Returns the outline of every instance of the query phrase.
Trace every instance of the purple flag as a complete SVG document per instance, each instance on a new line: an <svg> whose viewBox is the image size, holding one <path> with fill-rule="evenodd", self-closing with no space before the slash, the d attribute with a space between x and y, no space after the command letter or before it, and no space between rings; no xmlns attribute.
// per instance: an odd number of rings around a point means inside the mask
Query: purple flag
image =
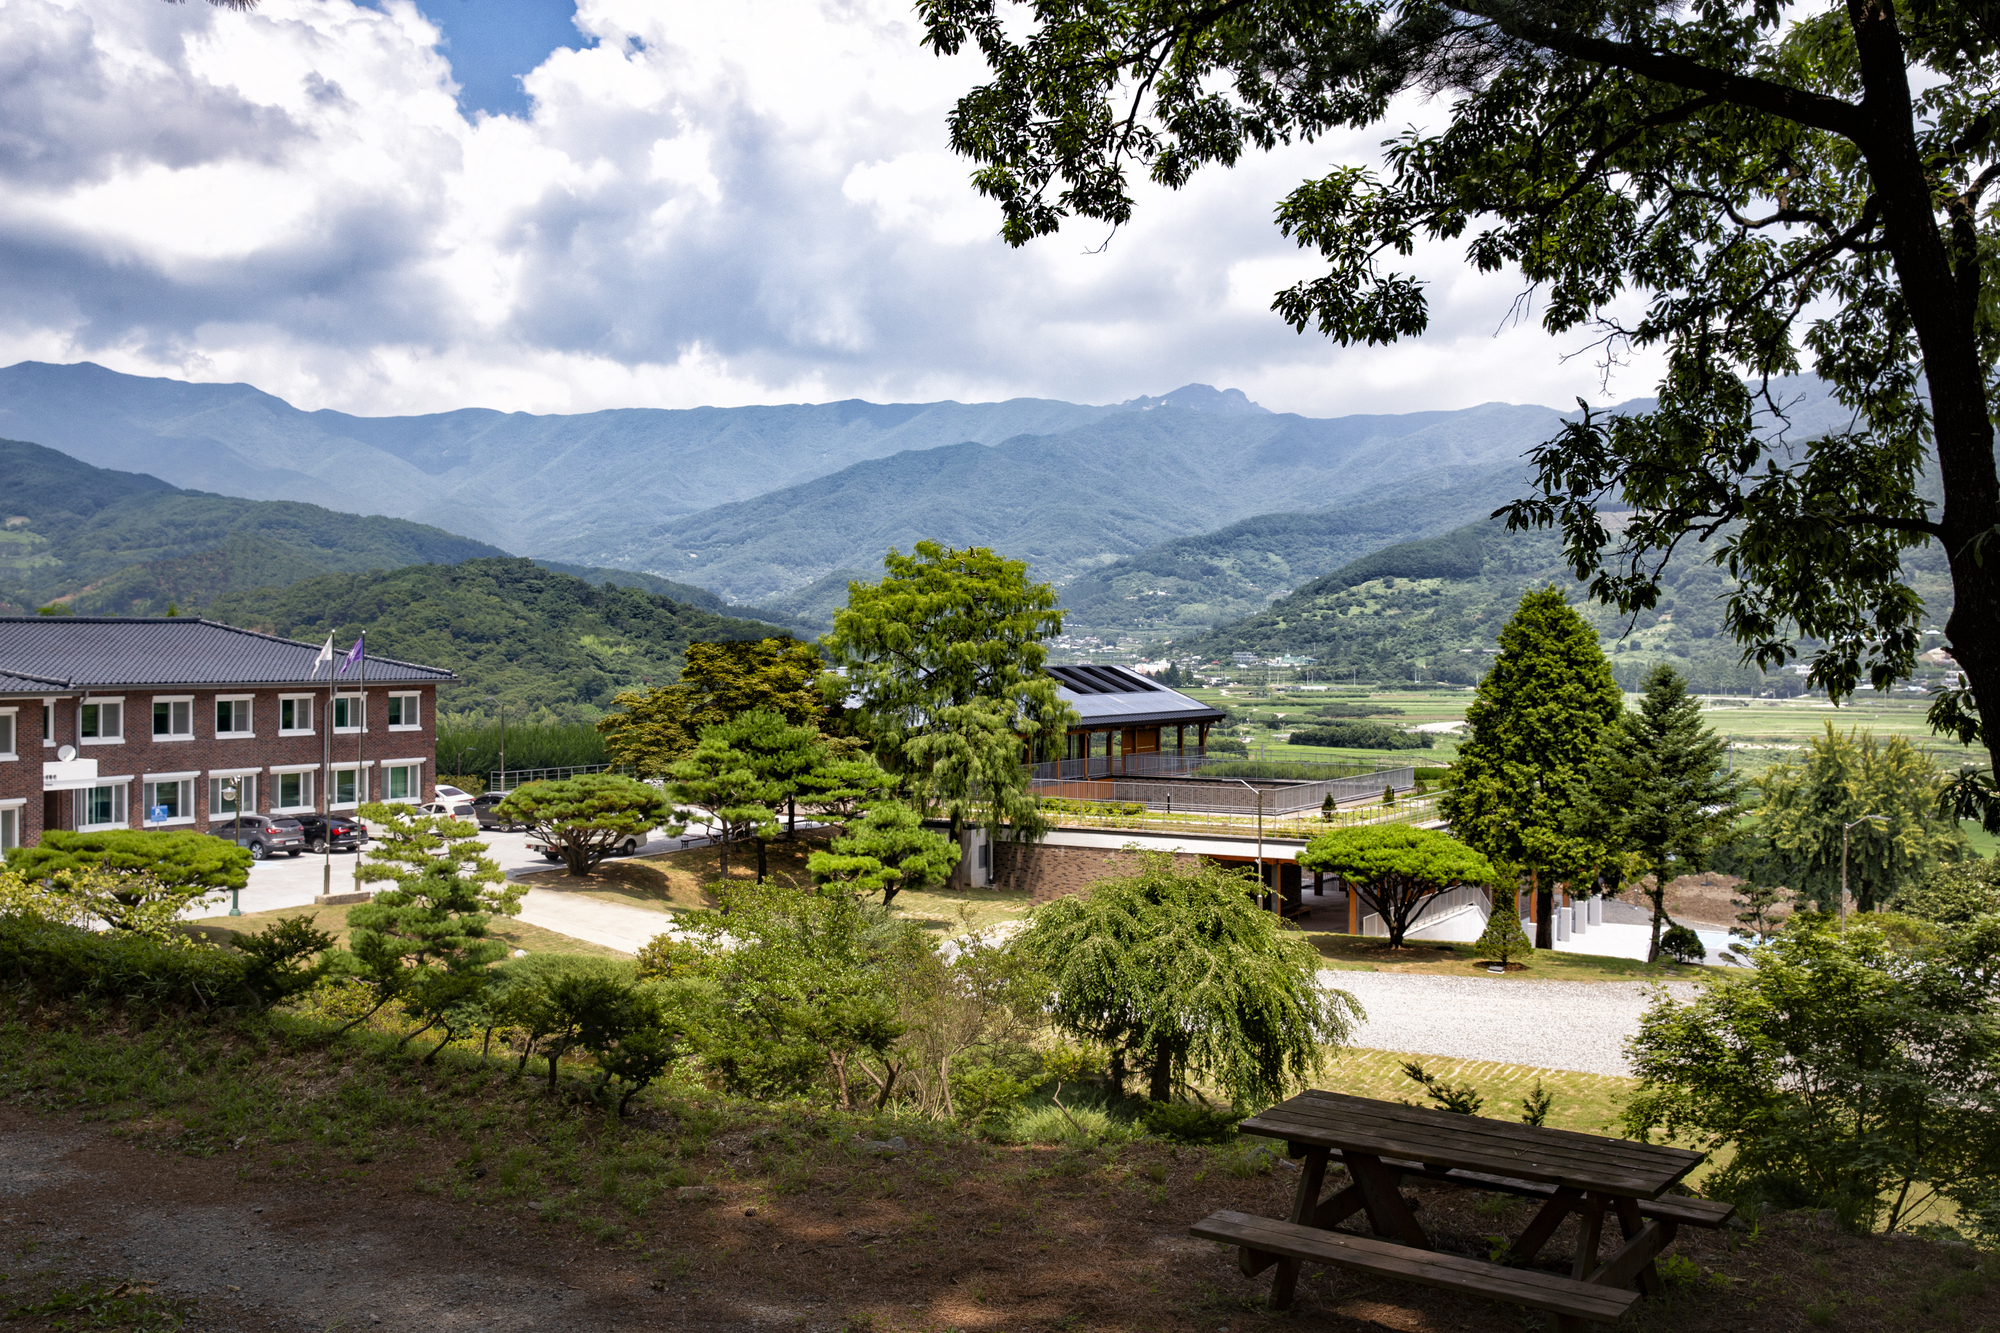
<svg viewBox="0 0 2000 1333"><path fill-rule="evenodd" d="M339 667L339 674L345 675L349 667L360 662L364 655L364 649L365 635L357 638L351 650L346 654Z"/></svg>

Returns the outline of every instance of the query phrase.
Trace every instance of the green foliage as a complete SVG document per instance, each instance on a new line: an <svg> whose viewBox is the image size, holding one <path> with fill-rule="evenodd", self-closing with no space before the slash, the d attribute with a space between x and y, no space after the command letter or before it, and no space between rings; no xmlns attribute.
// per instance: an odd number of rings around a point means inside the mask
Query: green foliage
<svg viewBox="0 0 2000 1333"><path fill-rule="evenodd" d="M1724 770L1724 741L1701 721L1701 702L1689 694L1680 674L1663 663L1650 671L1638 710L1624 712L1604 734L1596 759L1577 785L1571 828L1585 839L1615 851L1599 865L1618 865L1620 852L1652 880L1646 890L1653 904L1650 961L1664 948L1665 887L1674 877L1703 869L1712 848L1731 837L1739 808L1740 785Z"/></svg>
<svg viewBox="0 0 2000 1333"><path fill-rule="evenodd" d="M1533 952L1534 946L1521 925L1513 892L1496 885L1493 907L1484 930L1473 947L1481 957L1506 965Z"/></svg>
<svg viewBox="0 0 2000 1333"><path fill-rule="evenodd" d="M1164 1102L1196 1080L1212 1081L1235 1101L1268 1103L1281 1099L1322 1066L1325 1047L1344 1043L1361 1011L1351 996L1318 985L1319 956L1302 937L1285 932L1275 915L1256 908L1247 881L1208 862L1179 866L1167 853L1141 852L1139 874L1097 883L1088 894L1060 898L1038 908L1014 945L1048 978L1054 1023L1077 1039L1110 1045L1122 1059L1147 1071L1150 1098Z"/></svg>
<svg viewBox="0 0 2000 1333"><path fill-rule="evenodd" d="M859 820L849 823L844 834L833 839L827 850L811 852L806 867L816 882L837 881L865 895L880 891L886 907L903 888L924 889L946 881L962 855L958 843L924 826L921 815L903 803L884 800L871 805Z"/></svg>
<svg viewBox="0 0 2000 1333"><path fill-rule="evenodd" d="M1422 1087L1438 1108L1449 1112L1471 1116L1477 1116L1485 1101L1470 1084L1453 1085L1428 1071L1416 1060L1401 1063L1403 1073Z"/></svg>
<svg viewBox="0 0 2000 1333"><path fill-rule="evenodd" d="M1302 868L1331 873L1345 882L1384 922L1391 948L1401 948L1405 935L1437 895L1462 884L1493 885L1498 877L1487 858L1443 832L1406 825L1363 825L1319 833L1296 858Z"/></svg>
<svg viewBox="0 0 2000 1333"><path fill-rule="evenodd" d="M122 931L100 932L38 916L0 912L0 980L48 1000L118 1003L146 1010L203 1011L261 1009L305 992L338 965L329 936L310 927L310 918L299 918L238 939L236 948L166 940Z"/></svg>
<svg viewBox="0 0 2000 1333"><path fill-rule="evenodd" d="M2000 912L2000 859L1988 858L1941 864L1930 871L1921 882L1900 888L1889 903L1896 911L1937 925L1951 927L1967 925L1979 916Z"/></svg>
<svg viewBox="0 0 2000 1333"><path fill-rule="evenodd" d="M725 722L751 711L774 712L791 725L817 728L827 711L817 684L823 665L814 649L786 638L769 638L762 641L689 644L679 681L673 684L619 694L614 701L620 710L601 719L596 726L615 762L632 767L641 777L661 777L670 765L694 749L703 728Z"/></svg>
<svg viewBox="0 0 2000 1333"><path fill-rule="evenodd" d="M856 730L872 740L878 760L915 780L920 804L959 823L979 823L996 835L1007 825L1032 838L1046 830L1027 788L1020 747L1057 746L1075 717L1045 673L1046 641L1062 632L1058 596L1050 584L1029 584L1025 562L1004 560L983 548L951 549L923 540L906 556L892 549L883 561L888 574L877 584L850 583L848 604L835 613L834 628L822 641L829 662L843 674L827 676L827 698L852 705Z"/></svg>
<svg viewBox="0 0 2000 1333"><path fill-rule="evenodd" d="M1686 964L1700 961L1706 957L1706 950L1697 933L1687 925L1675 924L1660 937L1658 951L1666 954L1678 963Z"/></svg>
<svg viewBox="0 0 2000 1333"><path fill-rule="evenodd" d="M747 837L770 838L779 833L778 810L808 786L808 777L830 761L824 740L813 727L790 725L779 712L753 709L729 721L704 727L695 750L667 768L668 789L675 801L700 809L726 842Z"/></svg>
<svg viewBox="0 0 2000 1333"><path fill-rule="evenodd" d="M1523 1097L1520 1118L1522 1123L1538 1127L1544 1126L1553 1104L1553 1095L1545 1089L1541 1079L1537 1077L1532 1089Z"/></svg>
<svg viewBox="0 0 2000 1333"><path fill-rule="evenodd" d="M1211 736L1205 748L1207 755L1234 755L1248 757L1248 746L1238 738L1224 736Z"/></svg>
<svg viewBox="0 0 2000 1333"><path fill-rule="evenodd" d="M1219 1144L1236 1138L1236 1125L1243 1117L1241 1112L1231 1109L1221 1109L1189 1102L1149 1102L1141 1109L1139 1119L1149 1133L1177 1142Z"/></svg>
<svg viewBox="0 0 2000 1333"><path fill-rule="evenodd" d="M1967 848L1958 821L1938 813L1946 781L1930 758L1899 735L1880 742L1871 732L1837 732L1829 721L1801 762L1773 765L1756 783L1763 797L1752 831L1755 872L1760 881L1781 884L1823 911L1838 911L1844 825L1853 824L1847 835L1848 886L1860 910L1869 911L1893 899L1904 887L1919 884L1938 864L1963 858ZM1883 815L1885 823L1864 819L1867 815Z"/></svg>
<svg viewBox="0 0 2000 1333"><path fill-rule="evenodd" d="M360 977L370 991L371 1007L347 1026L354 1027L393 1000L424 1024L403 1041L436 1025L446 1030L437 1050L471 1022L467 1009L481 999L490 980L488 966L505 955L505 946L488 934L491 914L516 914L524 888L508 884L470 821L420 814L410 806L368 803L360 811L377 835L355 877L361 882L396 885L349 910L350 946Z"/></svg>
<svg viewBox="0 0 2000 1333"><path fill-rule="evenodd" d="M1623 712L1622 696L1594 633L1554 587L1528 593L1499 635L1500 652L1467 711L1467 738L1461 745L1440 809L1457 835L1494 861L1534 873L1538 897L1538 944L1551 945L1547 932L1553 913L1553 876L1586 873L1603 863L1603 846L1573 836L1579 782L1595 760L1604 734Z"/></svg>
<svg viewBox="0 0 2000 1333"><path fill-rule="evenodd" d="M220 892L246 885L251 858L248 849L193 831L112 830L90 833L53 829L45 831L37 846L10 849L6 855L6 869L28 881L49 881L49 890L86 915L99 917L116 929L164 937L187 910Z"/></svg>
<svg viewBox="0 0 2000 1333"><path fill-rule="evenodd" d="M621 692L677 675L690 642L763 639L772 632L768 625L726 617L631 588L589 584L521 559L486 558L365 573L324 575L281 590L266 589L228 594L209 606L207 615L228 623L316 642L332 631L343 642L365 628L371 653L453 669L461 683L441 692L441 708L492 715L486 697L495 696L507 706L511 733L516 719L593 723Z"/></svg>
<svg viewBox="0 0 2000 1333"><path fill-rule="evenodd" d="M567 955L543 955L510 961L496 970L483 1018L491 1025L518 1028L522 1042L516 1077L537 1054L546 1062L549 1092L558 1090L562 1058L574 1049L593 1056L598 1075L589 1093L616 1115L625 1115L633 1098L692 1050L689 1021L698 993L694 988L647 979L628 961Z"/></svg>
<svg viewBox="0 0 2000 1333"><path fill-rule="evenodd" d="M499 720L479 720L464 714L455 714L439 722L437 748L440 766L476 776L482 790L486 775L502 767L503 741L505 765L510 771L597 766L608 762L604 740L589 723L526 722L510 714L503 730ZM476 795L474 787L456 783Z"/></svg>
<svg viewBox="0 0 2000 1333"><path fill-rule="evenodd" d="M1645 1016L1631 1049L1642 1089L1627 1108L1626 1129L1635 1136L1654 1126L1731 1154L1706 1188L1743 1201L1833 1208L1853 1226L1895 1229L1935 1217L1938 1203L1950 1200L1970 1223L2000 1192L2000 947L2000 918L1987 917L1917 951L1896 946L1864 917L1837 933L1824 918L1801 918L1769 944L1751 950L1751 970L1685 1004L1664 998Z"/></svg>
<svg viewBox="0 0 2000 1333"><path fill-rule="evenodd" d="M647 836L653 829L664 827L666 837L678 836L685 826L672 822L673 806L656 787L618 774L596 773L558 780L529 783L510 791L494 809L505 822L522 824L561 854L570 876L588 875L598 863L627 838Z"/></svg>
<svg viewBox="0 0 2000 1333"><path fill-rule="evenodd" d="M1096 801L1057 797L1042 797L1040 803L1043 812L1053 815L1136 815L1146 813L1149 808L1144 802Z"/></svg>
<svg viewBox="0 0 2000 1333"><path fill-rule="evenodd" d="M1296 728L1290 731L1288 744L1305 746L1391 750L1430 749L1435 739L1428 733L1411 731L1381 723L1358 721L1337 721Z"/></svg>

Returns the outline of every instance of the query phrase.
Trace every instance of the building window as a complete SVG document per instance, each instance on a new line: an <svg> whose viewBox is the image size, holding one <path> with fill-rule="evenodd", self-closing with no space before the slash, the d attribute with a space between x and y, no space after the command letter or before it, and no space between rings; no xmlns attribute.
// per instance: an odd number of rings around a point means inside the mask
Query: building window
<svg viewBox="0 0 2000 1333"><path fill-rule="evenodd" d="M305 810L314 808L314 775L308 771L275 775L276 799L274 809L282 811Z"/></svg>
<svg viewBox="0 0 2000 1333"><path fill-rule="evenodd" d="M385 766L382 775L382 800L415 802L421 795L421 766L415 764Z"/></svg>
<svg viewBox="0 0 2000 1333"><path fill-rule="evenodd" d="M252 775L211 776L209 780L209 813L211 821L228 818L239 812L251 813L256 811L256 777ZM224 795L225 788L234 788L236 792L234 801Z"/></svg>
<svg viewBox="0 0 2000 1333"><path fill-rule="evenodd" d="M0 853L21 846L23 809L18 805L0 808Z"/></svg>
<svg viewBox="0 0 2000 1333"><path fill-rule="evenodd" d="M17 709L12 709L0 710L0 759L13 759L17 757L16 751Z"/></svg>
<svg viewBox="0 0 2000 1333"><path fill-rule="evenodd" d="M190 777L148 778L143 787L144 811L144 824L151 826L194 821L193 782Z"/></svg>
<svg viewBox="0 0 2000 1333"><path fill-rule="evenodd" d="M55 745L55 721L54 717L55 705L53 700L43 701L42 708L42 733L41 737L43 745Z"/></svg>
<svg viewBox="0 0 2000 1333"><path fill-rule="evenodd" d="M414 693L389 695L387 700L388 716L387 726L391 730L414 730L420 728L419 695Z"/></svg>
<svg viewBox="0 0 2000 1333"><path fill-rule="evenodd" d="M313 730L313 700L311 696L281 697L279 704L279 734L310 734Z"/></svg>
<svg viewBox="0 0 2000 1333"><path fill-rule="evenodd" d="M154 698L153 703L152 736L157 740L191 739L193 735L192 712L192 697L186 698Z"/></svg>
<svg viewBox="0 0 2000 1333"><path fill-rule="evenodd" d="M218 737L252 737L252 699L248 696L218 698L216 704L216 733Z"/></svg>
<svg viewBox="0 0 2000 1333"><path fill-rule="evenodd" d="M335 768L332 775L332 808L354 808L367 799L365 776L362 770L351 766L343 768Z"/></svg>
<svg viewBox="0 0 2000 1333"><path fill-rule="evenodd" d="M75 819L79 831L129 826L127 806L127 784L119 783L78 790L76 794Z"/></svg>
<svg viewBox="0 0 2000 1333"><path fill-rule="evenodd" d="M105 701L101 700L82 704L79 711L79 737L84 744L100 744L123 742L123 712L122 701Z"/></svg>
<svg viewBox="0 0 2000 1333"><path fill-rule="evenodd" d="M361 695L337 696L333 702L333 725L336 732L344 731L351 732L361 730L365 724L365 701Z"/></svg>

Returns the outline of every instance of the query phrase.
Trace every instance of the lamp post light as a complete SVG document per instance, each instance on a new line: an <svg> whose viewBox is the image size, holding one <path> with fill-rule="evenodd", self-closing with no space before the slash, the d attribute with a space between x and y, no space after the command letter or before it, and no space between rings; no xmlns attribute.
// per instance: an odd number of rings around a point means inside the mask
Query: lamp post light
<svg viewBox="0 0 2000 1333"><path fill-rule="evenodd" d="M222 786L221 793L223 799L231 804L234 815L234 828L233 839L237 845L241 847L241 809L238 800L238 787L232 783ZM232 885L231 892L231 906L228 916L243 916L240 906L240 886Z"/></svg>
<svg viewBox="0 0 2000 1333"><path fill-rule="evenodd" d="M1840 927L1843 931L1847 914L1848 886L1849 839L1851 829L1864 822L1889 823L1886 817L1872 813L1860 817L1843 826L1843 843L1841 880Z"/></svg>
<svg viewBox="0 0 2000 1333"><path fill-rule="evenodd" d="M504 702L494 695L485 696L485 702L498 704L500 738L499 753L499 786L504 786L505 778L505 721Z"/></svg>
<svg viewBox="0 0 2000 1333"><path fill-rule="evenodd" d="M1232 779L1253 792L1257 802L1257 872L1261 890L1264 884L1263 877L1264 864L1263 849L1263 793L1261 789L1242 779ZM1274 909L1282 916L1282 884L1274 886Z"/></svg>

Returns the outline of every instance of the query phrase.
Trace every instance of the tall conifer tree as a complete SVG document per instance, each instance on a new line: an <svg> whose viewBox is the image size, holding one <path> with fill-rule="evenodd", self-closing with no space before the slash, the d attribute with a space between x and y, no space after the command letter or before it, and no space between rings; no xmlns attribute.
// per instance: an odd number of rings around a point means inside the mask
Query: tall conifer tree
<svg viewBox="0 0 2000 1333"><path fill-rule="evenodd" d="M1666 883L1678 875L1701 870L1712 847L1728 835L1738 812L1739 785L1724 770L1724 741L1702 722L1700 700L1689 694L1683 676L1663 662L1649 671L1638 710L1625 712L1605 736L1597 760L1579 786L1576 809L1579 830L1595 840L1630 849L1651 873L1652 926L1648 962L1657 960L1666 916L1664 901Z"/></svg>
<svg viewBox="0 0 2000 1333"><path fill-rule="evenodd" d="M1570 866L1575 789L1596 755L1603 734L1622 712L1622 695L1593 629L1567 602L1560 590L1553 587L1528 592L1499 636L1500 652L1467 712L1468 738L1460 748L1443 808L1455 835L1496 862L1529 870L1537 888L1537 948L1552 948L1553 877L1549 872Z"/></svg>

